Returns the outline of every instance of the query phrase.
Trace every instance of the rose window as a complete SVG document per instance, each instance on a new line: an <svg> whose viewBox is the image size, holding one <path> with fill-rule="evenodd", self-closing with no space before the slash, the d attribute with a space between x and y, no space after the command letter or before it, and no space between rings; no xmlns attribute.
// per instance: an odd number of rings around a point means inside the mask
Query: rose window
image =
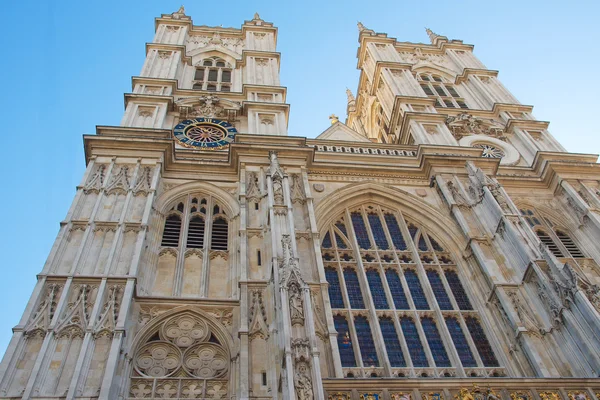
<svg viewBox="0 0 600 400"><path fill-rule="evenodd" d="M504 151L498 147L485 143L479 143L473 145L474 148L478 148L483 150L482 157L487 158L503 158L505 155Z"/></svg>
<svg viewBox="0 0 600 400"><path fill-rule="evenodd" d="M210 343L203 343L189 349L186 353L184 363L184 367L191 375L205 379L219 377L226 372L228 363L225 353L221 347Z"/></svg>

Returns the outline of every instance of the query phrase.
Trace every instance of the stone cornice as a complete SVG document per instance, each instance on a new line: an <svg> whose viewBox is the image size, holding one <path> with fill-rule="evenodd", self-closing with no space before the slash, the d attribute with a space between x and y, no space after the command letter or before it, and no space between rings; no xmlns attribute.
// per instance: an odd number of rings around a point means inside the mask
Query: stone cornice
<svg viewBox="0 0 600 400"><path fill-rule="evenodd" d="M499 72L496 70L481 69L469 68L464 68L461 74L457 76L455 80L455 84L460 84L467 80L469 76L474 75L479 75L497 77Z"/></svg>

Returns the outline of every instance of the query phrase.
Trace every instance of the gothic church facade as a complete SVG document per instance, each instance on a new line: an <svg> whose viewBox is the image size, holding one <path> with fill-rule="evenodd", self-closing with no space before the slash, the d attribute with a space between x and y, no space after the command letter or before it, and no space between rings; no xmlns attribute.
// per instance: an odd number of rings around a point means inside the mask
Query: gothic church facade
<svg viewBox="0 0 600 400"><path fill-rule="evenodd" d="M125 94L125 112L120 126L97 126L97 134L84 136L87 169L0 366L0 399L149 399L420 400L600 400L600 171L596 155L567 153L548 131L548 123L534 118L531 106L521 104L473 54L473 46L427 31L431 44L402 42L359 25L358 67L361 72L356 96L349 90L346 123L332 116L332 125L315 139L287 136L286 88L280 85L276 27L256 15L239 29L193 25L184 8L156 19L156 31L140 75L133 77L132 92Z"/></svg>

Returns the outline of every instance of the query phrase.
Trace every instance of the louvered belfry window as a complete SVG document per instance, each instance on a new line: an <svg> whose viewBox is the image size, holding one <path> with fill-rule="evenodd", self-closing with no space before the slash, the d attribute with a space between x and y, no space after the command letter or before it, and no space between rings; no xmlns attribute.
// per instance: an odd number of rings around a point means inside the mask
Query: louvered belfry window
<svg viewBox="0 0 600 400"><path fill-rule="evenodd" d="M551 219L540 216L537 210L532 207L522 207L520 210L522 216L532 229L541 241L555 257L560 257L584 258L586 257L569 234L562 228L553 223Z"/></svg>
<svg viewBox="0 0 600 400"><path fill-rule="evenodd" d="M180 201L176 202L166 216L162 235L161 246L178 248L184 252L192 249L205 250L206 246L210 250L218 250L227 251L229 238L229 222L228 217L221 206L213 199L208 196L187 195ZM209 241L206 232L210 229L212 233ZM183 221L188 221L185 225ZM185 236L181 239L185 231Z"/></svg>
<svg viewBox="0 0 600 400"><path fill-rule="evenodd" d="M357 368L363 368L362 376L388 376L385 367L390 366L392 376L434 376L421 368L441 368L448 369L499 367L495 354L479 321L481 317L470 300L467 281L462 279L457 259L440 239L436 238L415 220L411 220L400 212L377 205L367 204L344 210L322 234L322 256L329 288L329 298L338 335L338 344L342 367L353 369L344 371L345 377L355 376ZM467 323L466 318L475 318Z"/></svg>

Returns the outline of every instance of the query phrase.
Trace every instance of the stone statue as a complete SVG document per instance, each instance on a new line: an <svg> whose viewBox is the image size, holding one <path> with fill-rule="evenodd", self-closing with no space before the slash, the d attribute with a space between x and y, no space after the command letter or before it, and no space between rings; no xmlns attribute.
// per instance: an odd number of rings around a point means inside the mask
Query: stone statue
<svg viewBox="0 0 600 400"><path fill-rule="evenodd" d="M312 383L308 373L308 369L307 364L303 362L298 364L297 371L294 378L294 384L296 392L297 400L313 400L313 392Z"/></svg>
<svg viewBox="0 0 600 400"><path fill-rule="evenodd" d="M290 316L292 323L302 321L304 320L303 303L300 288L295 284L290 286L289 306L290 310Z"/></svg>

